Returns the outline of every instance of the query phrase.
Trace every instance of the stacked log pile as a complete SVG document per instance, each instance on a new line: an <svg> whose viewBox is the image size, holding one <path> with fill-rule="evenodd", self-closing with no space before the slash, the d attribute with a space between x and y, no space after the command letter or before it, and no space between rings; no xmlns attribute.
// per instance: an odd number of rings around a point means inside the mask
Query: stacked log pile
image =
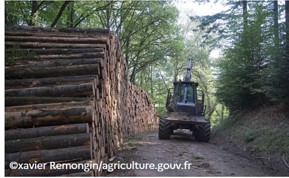
<svg viewBox="0 0 289 178"><path fill-rule="evenodd" d="M128 70L120 49L120 45L117 36L108 30L98 29L62 29L27 27L8 27L5 32L5 140L5 175L10 176L24 175L37 176L46 175L50 176L57 175L97 176L102 174L102 170L92 170L88 172L79 169L69 170L53 170L49 169L41 170L11 170L9 166L10 162L15 161L25 163L48 163L52 162L69 163L95 163L106 162L113 157L118 149L129 135L156 128L158 118L150 99L144 91L129 83L128 78Z"/></svg>

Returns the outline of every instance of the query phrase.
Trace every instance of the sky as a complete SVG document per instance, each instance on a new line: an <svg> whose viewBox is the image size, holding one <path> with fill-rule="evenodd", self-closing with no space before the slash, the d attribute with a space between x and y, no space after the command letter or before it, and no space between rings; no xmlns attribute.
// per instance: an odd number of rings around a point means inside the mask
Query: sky
<svg viewBox="0 0 289 178"><path fill-rule="evenodd" d="M182 18L189 15L197 15L199 16L212 15L222 11L223 10L227 9L226 8L224 5L223 1L217 1L216 3L212 2L203 2L201 3L193 2L193 0L176 0L175 3L174 3L180 12L180 18Z"/></svg>
<svg viewBox="0 0 289 178"><path fill-rule="evenodd" d="M226 10L226 6L224 5L224 1L219 1L215 3L213 2L203 2L201 3L193 2L193 0L176 0L174 3L177 8L179 11L179 23L182 24L188 21L190 16L201 16L212 15L220 12ZM221 50L217 49L215 49L211 51L210 56L212 58L216 58L220 57L221 53Z"/></svg>

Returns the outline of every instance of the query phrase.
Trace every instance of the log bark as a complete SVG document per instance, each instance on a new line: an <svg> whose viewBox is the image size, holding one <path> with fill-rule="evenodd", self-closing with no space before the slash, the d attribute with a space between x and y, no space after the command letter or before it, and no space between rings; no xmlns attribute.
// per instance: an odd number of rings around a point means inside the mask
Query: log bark
<svg viewBox="0 0 289 178"><path fill-rule="evenodd" d="M25 79L5 80L5 89L22 88L46 86L52 85L67 84L71 84L80 83L78 82L86 83L90 81L92 81L98 76L96 75L82 75L78 76L69 76L59 77L45 78L41 78Z"/></svg>
<svg viewBox="0 0 289 178"><path fill-rule="evenodd" d="M92 117L91 113L92 107L88 107L82 106L84 107L69 107L58 109L49 110L49 109L38 110L34 110L19 112L5 112L5 127L6 129L13 128L24 128L38 126L46 126L59 125L66 124L83 123L88 122L86 123L91 123L92 121Z"/></svg>
<svg viewBox="0 0 289 178"><path fill-rule="evenodd" d="M70 59L90 58L104 58L104 54L102 52L98 52L96 53L85 53L67 54L61 54L43 55L36 55L32 53L27 55L23 55L19 57L12 57L8 55L5 60L16 61L13 63L18 64L24 64L28 62L26 61L34 61L34 62L38 61L53 60Z"/></svg>
<svg viewBox="0 0 289 178"><path fill-rule="evenodd" d="M13 97L18 96L35 96L42 97L40 96L55 97L89 97L93 95L92 87L92 83L82 83L84 84L68 85L61 85L49 87L37 87L33 88L15 89L9 89L5 91L5 96Z"/></svg>
<svg viewBox="0 0 289 178"><path fill-rule="evenodd" d="M22 61L20 62L22 63L18 63L18 65L13 67L14 70L18 70L16 69L22 70L28 68L41 68L52 67L56 67L63 66L63 67L76 65L93 64L98 64L101 62L102 58L81 58L79 59L63 59L53 60L37 61L26 63L28 62Z"/></svg>
<svg viewBox="0 0 289 178"><path fill-rule="evenodd" d="M28 139L27 138L43 137L48 136L65 135L76 134L85 133L89 133L89 125L86 123L81 123L83 124L78 124L60 125L44 127L40 127L23 129L16 129L6 130L5 133L5 140ZM5 146L6 148L6 143Z"/></svg>
<svg viewBox="0 0 289 178"><path fill-rule="evenodd" d="M94 177L94 175L93 171L88 171L90 172L80 172L78 173L64 174L60 176L67 177Z"/></svg>
<svg viewBox="0 0 289 178"><path fill-rule="evenodd" d="M92 98L82 97L33 97L27 96L29 97L5 97L5 107L14 106L26 105L39 104L43 104L48 103L46 104L52 103L69 102L73 101L78 102L88 102L92 100Z"/></svg>
<svg viewBox="0 0 289 178"><path fill-rule="evenodd" d="M47 43L29 42L21 42L23 43L13 42L8 41L6 42L5 43L5 47L15 47L15 46L23 48L104 48L107 46L104 44L80 44L56 43Z"/></svg>
<svg viewBox="0 0 289 178"><path fill-rule="evenodd" d="M76 37L83 38L81 37L92 38L106 38L108 37L107 34L95 33L86 34L82 33L74 33L72 32L68 34L68 33L59 32L55 33L49 33L37 32L19 31L7 31L5 28L5 36L27 36L44 37Z"/></svg>
<svg viewBox="0 0 289 178"><path fill-rule="evenodd" d="M94 102L95 101L81 101L77 102L77 101L72 100L68 102L50 103L38 104L34 104L22 106L15 106L5 107L5 112L15 112L31 110L36 110L53 109L65 108L72 107L77 107L92 106Z"/></svg>
<svg viewBox="0 0 289 178"><path fill-rule="evenodd" d="M6 153L24 152L28 151L37 150L44 150L61 148L72 147L80 146L91 145L91 141L90 143L91 138L89 133L82 133L80 134L63 135L51 136L43 136L34 138L30 138L13 140L6 140L5 143L5 147Z"/></svg>
<svg viewBox="0 0 289 178"><path fill-rule="evenodd" d="M15 50L19 53L30 53L39 55L43 55L54 54L52 55L59 54L66 54L83 53L99 53L97 52L103 53L104 51L104 49L102 48L91 48L85 49L87 48L81 48L71 49L69 48L65 49L60 48L60 49L55 48L47 49L36 49L30 48L32 49L5 49L5 52L12 53L10 52L15 52Z"/></svg>
<svg viewBox="0 0 289 178"><path fill-rule="evenodd" d="M20 177L25 176L34 177L47 176L45 177L55 176L70 175L70 174L73 175L76 173L84 171L81 169L51 169L50 170L49 165L46 165L47 168L43 170L44 169L25 169L27 170L23 169L18 169L14 170L8 169L5 170L5 176Z"/></svg>
<svg viewBox="0 0 289 178"><path fill-rule="evenodd" d="M58 161L62 161L77 160L84 160L91 159L90 157L91 147L89 146L78 146L80 147L63 148L59 149L43 150L34 151L22 152L15 153L5 154L5 167L7 168L10 162L15 161L21 163L35 163L35 161L39 163L43 163L52 161L54 162Z"/></svg>
<svg viewBox="0 0 289 178"><path fill-rule="evenodd" d="M58 77L67 76L88 75L98 74L100 70L98 64L92 64L90 65L78 65L63 67L64 66L56 67L36 68L24 68L20 70L19 68L10 67L6 67L5 70L5 79L18 79L37 78Z"/></svg>
<svg viewBox="0 0 289 178"><path fill-rule="evenodd" d="M23 86L16 84L28 94L32 87L42 86L37 81L33 83L34 78L48 78L87 75L94 75L96 76L92 83L92 97L87 98L90 102L83 104L83 107L79 106L62 106L58 102L53 108L41 106L34 108L36 106L18 107L6 108L6 121L9 117L9 122L6 122L6 128L25 127L37 127L43 125L55 125L87 122L90 127L90 133L92 134L91 145L91 150L90 157L98 163L107 161L114 156L117 149L129 135L155 128L157 121L156 113L152 105L145 92L130 84L128 78L128 69L125 63L125 59L121 56L120 45L117 37L113 34L96 34L95 32L77 31L70 32L65 30L61 32L56 29L29 28L27 31L22 31L16 30L5 36L13 36L7 39L11 39L6 47L12 47L8 50L14 49L22 51L31 51L31 56L38 51L41 55L34 59L30 57L21 54L17 56L10 55L12 59L18 59L23 60L18 63L12 60L10 64L17 70L13 70L8 67L6 81L13 74L14 79L24 79L31 78L28 80L22 80L28 83ZM57 70L49 73L45 76L41 74L45 70L50 67L47 65L54 65L53 61L69 59L72 60L83 58L95 58L94 54L89 57L77 57L77 55L84 55L91 50L100 48L104 51L101 51L103 60L101 60L96 72L91 73L79 74L80 67L75 68L68 73L63 71L74 66L67 66L65 62L63 65L68 67L60 67L57 69L63 73L56 75ZM107 39L108 42L99 47L92 47L94 44L75 42L66 43L65 39L70 38L70 36L72 41L78 38ZM64 114L75 112L88 105L91 109L89 120L85 121L81 121L84 112L79 111L78 114ZM15 36L26 36L20 40L20 46L27 49L17 49L19 45L15 45L17 40L14 40ZM74 81L69 79L68 83L63 83L59 82L55 79L53 85L72 85ZM38 66L47 66L38 69L36 73L28 70L33 70ZM102 171L98 171L94 170L94 175L101 175ZM47 42L49 36L55 40L51 43ZM60 53L52 53L48 51L60 50ZM63 52L67 49L74 51L73 53ZM37 41L36 36L42 39ZM19 64L26 66L21 68ZM38 90L34 88L34 94ZM66 111L60 111L59 107ZM85 66L91 66L91 64L86 64ZM10 92L14 90L5 89ZM57 99L63 97L53 97ZM78 49L83 51L76 52ZM33 60L38 58L38 61ZM31 69L26 69L30 66ZM49 80L48 83L53 83ZM75 160L70 161L75 163ZM53 36L60 36L55 38ZM42 61L38 62L40 58ZM45 47L44 49L39 47Z"/></svg>
<svg viewBox="0 0 289 178"><path fill-rule="evenodd" d="M83 37L79 38L81 37L46 37L24 36L5 36L5 41L11 41L20 43L23 42L33 42L37 41L37 42L56 43L68 43L75 44L73 43L80 44L82 43L87 44L107 44L108 42L108 38L101 38Z"/></svg>

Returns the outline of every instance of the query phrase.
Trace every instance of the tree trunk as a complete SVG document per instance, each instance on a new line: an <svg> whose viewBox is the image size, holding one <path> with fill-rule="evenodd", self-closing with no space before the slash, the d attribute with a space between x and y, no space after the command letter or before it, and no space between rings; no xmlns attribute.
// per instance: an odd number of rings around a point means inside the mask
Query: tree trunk
<svg viewBox="0 0 289 178"><path fill-rule="evenodd" d="M275 47L278 54L279 48L279 31L278 16L279 16L278 9L278 1L274 1L273 3L274 3L273 13L274 15L274 39Z"/></svg>
<svg viewBox="0 0 289 178"><path fill-rule="evenodd" d="M26 105L37 104L57 103L62 102L68 102L72 101L77 102L86 101L90 101L91 99L92 98L82 97L28 97L24 96L26 97L5 97L5 107L12 106Z"/></svg>
<svg viewBox="0 0 289 178"><path fill-rule="evenodd" d="M82 123L80 124L58 125L56 126L39 127L35 128L19 129L6 130L5 133L5 140L10 140L23 139L39 137L48 136L65 135L76 134L85 133L89 133L89 125L86 123Z"/></svg>
<svg viewBox="0 0 289 178"><path fill-rule="evenodd" d="M106 38L101 38L85 37L81 38L77 37L52 37L40 36L42 37L34 36L15 36L9 35L11 36L5 36L5 40L7 41L20 43L25 42L32 42L30 43L37 41L37 43L41 42L46 43L68 43L77 44L81 44L83 43L88 45L91 44L106 44L108 39Z"/></svg>
<svg viewBox="0 0 289 178"><path fill-rule="evenodd" d="M67 5L73 1L64 1L58 12L58 13L50 27L55 27L55 26L59 20L63 13Z"/></svg>
<svg viewBox="0 0 289 178"><path fill-rule="evenodd" d="M39 78L56 77L67 76L88 75L94 75L99 74L100 69L99 68L99 64L93 64L89 65L78 65L63 67L64 66L56 67L36 68L24 68L6 67L5 70L5 78L8 79L16 79L35 78Z"/></svg>
<svg viewBox="0 0 289 178"><path fill-rule="evenodd" d="M7 53L11 53L15 52L25 54L31 53L35 55L52 55L61 54L68 55L66 54L84 53L103 53L104 51L104 49L102 48L78 48L74 49L70 48L64 49L66 48L61 49L60 47L60 49L54 48L56 49L50 48L52 49L36 49L30 48L32 49L5 49L6 54Z"/></svg>
<svg viewBox="0 0 289 178"><path fill-rule="evenodd" d="M58 43L40 42L21 42L23 43L8 41L6 42L5 43L5 47L13 47L18 46L22 48L101 48L106 46L103 44L83 44L65 43Z"/></svg>
<svg viewBox="0 0 289 178"><path fill-rule="evenodd" d="M248 17L247 4L247 0L243 0L242 2L243 12L243 20L244 28L243 26L244 30L245 31L248 25Z"/></svg>
<svg viewBox="0 0 289 178"><path fill-rule="evenodd" d="M32 53L28 54L26 55L28 56L14 57L6 57L6 60L15 61L15 64L19 64L24 63L30 60L31 61L36 61L34 62L30 62L33 63L42 63L38 61L51 60L69 59L73 60L71 59L89 58L104 58L105 53L84 53L74 54L64 55L60 54L50 55L36 55ZM99 60L95 62L100 62ZM37 61L39 62L36 62Z"/></svg>
<svg viewBox="0 0 289 178"><path fill-rule="evenodd" d="M286 0L285 3L285 19L286 23L285 21L286 25L286 46L285 53L287 57L287 61L288 60L289 54L289 1Z"/></svg>
<svg viewBox="0 0 289 178"><path fill-rule="evenodd" d="M150 94L153 100L154 96L154 93L153 90L154 92L153 87L153 68L154 67L150 66Z"/></svg>
<svg viewBox="0 0 289 178"><path fill-rule="evenodd" d="M20 64L16 66L14 66L14 69L20 68L20 70L28 68L42 68L51 67L70 66L77 65L92 64L97 64L101 63L102 58L82 58L78 59L67 59L49 60L33 62L28 63L28 64L23 61L23 63L22 65Z"/></svg>
<svg viewBox="0 0 289 178"><path fill-rule="evenodd" d="M5 107L5 112L14 112L30 110L39 110L52 109L56 109L68 107L90 106L93 105L94 101L86 100L88 101L80 101L70 100L72 101L64 102L52 103L34 104L28 104L24 106L17 106ZM72 99L74 99L73 97Z"/></svg>
<svg viewBox="0 0 289 178"><path fill-rule="evenodd" d="M64 135L50 136L43 136L35 138L31 138L12 140L6 140L5 143L5 147L6 153L25 152L35 150L40 150L53 149L71 147L81 146L90 145L91 138L89 133L83 133L79 134Z"/></svg>
<svg viewBox="0 0 289 178"><path fill-rule="evenodd" d="M59 85L52 87L41 87L31 88L15 89L11 89L5 90L5 96L15 97L16 96L35 96L60 97L89 97L93 95L92 87L92 83L81 83L83 84L71 85Z"/></svg>
<svg viewBox="0 0 289 178"><path fill-rule="evenodd" d="M21 163L35 163L35 161L38 163L43 163L52 161L55 162L59 161L63 161L78 160L76 159L82 160L87 159L91 159L90 154L91 156L91 147L89 146L78 146L80 147L63 148L59 149L43 150L32 151L26 152L21 152L15 153L5 154L5 167L8 167L9 163L13 161L15 161Z"/></svg>
<svg viewBox="0 0 289 178"><path fill-rule="evenodd" d="M5 112L5 127L6 129L13 128L24 128L38 126L47 126L58 125L67 124L82 123L86 122L88 123L92 122L92 107L71 107L67 106L69 107L64 107L60 109L32 110L25 112Z"/></svg>
<svg viewBox="0 0 289 178"><path fill-rule="evenodd" d="M47 78L43 78L25 79L5 80L5 87L6 91L8 89L24 88L37 87L53 85L76 84L81 82L82 83L87 83L92 81L98 76L94 75L81 75L79 76L72 76Z"/></svg>
<svg viewBox="0 0 289 178"><path fill-rule="evenodd" d="M31 26L35 26L36 24L37 12L39 8L39 1L31 1L32 5L31 3L32 7L31 10L30 19L28 25Z"/></svg>
<svg viewBox="0 0 289 178"><path fill-rule="evenodd" d="M73 28L74 26L74 12L75 14L74 6L74 2L73 0L70 4L69 6L68 4L68 14L69 14L67 18L67 27L69 28Z"/></svg>

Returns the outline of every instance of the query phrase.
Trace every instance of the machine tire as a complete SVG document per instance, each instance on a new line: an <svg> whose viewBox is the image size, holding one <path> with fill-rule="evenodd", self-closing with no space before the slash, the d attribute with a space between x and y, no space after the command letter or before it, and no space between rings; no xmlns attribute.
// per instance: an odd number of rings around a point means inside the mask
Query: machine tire
<svg viewBox="0 0 289 178"><path fill-rule="evenodd" d="M170 139L170 136L173 131L171 124L164 118L160 118L159 125L159 139Z"/></svg>
<svg viewBox="0 0 289 178"><path fill-rule="evenodd" d="M210 131L211 133L210 123L208 123L210 122L198 125L195 135L196 140L198 141L205 142L209 142L210 138Z"/></svg>

